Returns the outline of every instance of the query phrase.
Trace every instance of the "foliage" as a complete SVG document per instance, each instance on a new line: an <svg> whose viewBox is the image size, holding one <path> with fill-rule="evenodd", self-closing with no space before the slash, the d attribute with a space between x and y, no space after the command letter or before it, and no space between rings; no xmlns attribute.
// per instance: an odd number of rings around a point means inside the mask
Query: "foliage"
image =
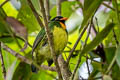
<svg viewBox="0 0 120 80"><path fill-rule="evenodd" d="M70 60L66 66L68 70L72 73L76 73L75 76L76 79L73 80L83 79L94 80L98 79L102 80L120 80L119 73L120 75L120 44L119 46L120 38L120 14L119 16L120 8L120 1L118 0L67 0L63 0L61 3L61 14L63 17L67 17L69 18L66 23L69 38L68 43L62 54L66 63L69 56L69 52L70 54L74 47L75 49L70 59ZM2 6L1 5L2 4L3 4L5 0L0 0L0 43L1 44L7 45L8 47L27 59L32 60L31 54L33 42L41 28L39 24L38 20L34 14L33 10L28 3L28 0L13 0L17 2L18 3L13 3L12 0L9 1ZM52 80L56 78L57 78L58 74L57 72L49 70L40 69L37 73L33 73L31 70L31 65L26 63L25 61L20 59L17 56L19 55L11 55L11 52L9 52L2 46L4 45L0 45L1 49L0 54L2 53L4 64L4 65L6 72L6 80ZM40 8L39 0L31 0L34 7L39 16L39 18L42 22L44 25L44 21ZM51 19L56 16L57 16L57 8L56 4L53 0L49 0L50 6L50 15ZM2 73L2 68L4 67L0 66L0 80L4 80L4 73ZM84 76L79 72L84 70L85 68L87 70L85 76ZM42 64L48 67L49 67L46 61ZM16 8L16 4L20 3L19 8ZM70 74L69 78L70 77L74 77L74 74ZM53 63L50 67L54 68L55 66ZM77 46L73 46L75 45L77 40L78 40ZM80 41L78 38L81 36L81 37ZM75 70L76 67L77 73ZM83 30L87 28L85 31ZM0 62L1 66L2 62ZM85 66L84 68L83 70L83 66ZM79 61L81 62L76 62ZM90 71L88 70L91 69Z"/></svg>

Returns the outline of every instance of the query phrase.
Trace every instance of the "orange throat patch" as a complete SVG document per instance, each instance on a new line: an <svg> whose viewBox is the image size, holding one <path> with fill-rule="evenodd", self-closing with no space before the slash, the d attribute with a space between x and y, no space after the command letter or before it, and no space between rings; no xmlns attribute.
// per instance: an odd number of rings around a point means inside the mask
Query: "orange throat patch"
<svg viewBox="0 0 120 80"><path fill-rule="evenodd" d="M61 27L64 29L66 29L66 27L64 23L60 22Z"/></svg>

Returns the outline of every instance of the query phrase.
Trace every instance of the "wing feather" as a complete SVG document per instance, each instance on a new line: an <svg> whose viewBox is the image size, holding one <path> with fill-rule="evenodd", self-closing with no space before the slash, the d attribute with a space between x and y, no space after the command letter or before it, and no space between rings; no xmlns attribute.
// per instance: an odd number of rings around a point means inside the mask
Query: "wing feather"
<svg viewBox="0 0 120 80"><path fill-rule="evenodd" d="M31 52L33 56L33 53L38 45L42 40L45 35L45 31L43 27L40 32L38 34L35 40L32 48L32 52Z"/></svg>

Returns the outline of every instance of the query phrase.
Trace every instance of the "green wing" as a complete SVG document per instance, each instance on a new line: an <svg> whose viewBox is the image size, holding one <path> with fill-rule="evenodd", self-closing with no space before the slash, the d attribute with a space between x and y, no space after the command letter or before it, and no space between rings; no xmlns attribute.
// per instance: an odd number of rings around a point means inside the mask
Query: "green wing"
<svg viewBox="0 0 120 80"><path fill-rule="evenodd" d="M31 52L33 56L33 53L37 47L39 44L39 46L43 46L47 43L47 39L46 35L45 30L43 27L40 32L38 34L35 40L33 45L32 52ZM59 27L60 26L59 22L55 21L51 21L48 26L51 32L52 32L52 31L55 25ZM52 37L52 33L50 34Z"/></svg>
<svg viewBox="0 0 120 80"><path fill-rule="evenodd" d="M31 52L33 56L33 53L40 42L41 42L45 35L45 29L43 27L40 32L38 34L35 40L32 48L32 52Z"/></svg>

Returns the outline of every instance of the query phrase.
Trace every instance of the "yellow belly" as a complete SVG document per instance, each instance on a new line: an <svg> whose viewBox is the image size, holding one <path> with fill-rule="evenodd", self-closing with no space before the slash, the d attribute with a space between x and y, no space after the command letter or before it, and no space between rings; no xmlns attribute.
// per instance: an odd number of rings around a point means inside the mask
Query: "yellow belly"
<svg viewBox="0 0 120 80"><path fill-rule="evenodd" d="M54 44L54 48L57 55L61 53L67 44L68 38L67 34L65 30L63 30L63 28L58 27L54 27L53 35L54 37L53 36Z"/></svg>

